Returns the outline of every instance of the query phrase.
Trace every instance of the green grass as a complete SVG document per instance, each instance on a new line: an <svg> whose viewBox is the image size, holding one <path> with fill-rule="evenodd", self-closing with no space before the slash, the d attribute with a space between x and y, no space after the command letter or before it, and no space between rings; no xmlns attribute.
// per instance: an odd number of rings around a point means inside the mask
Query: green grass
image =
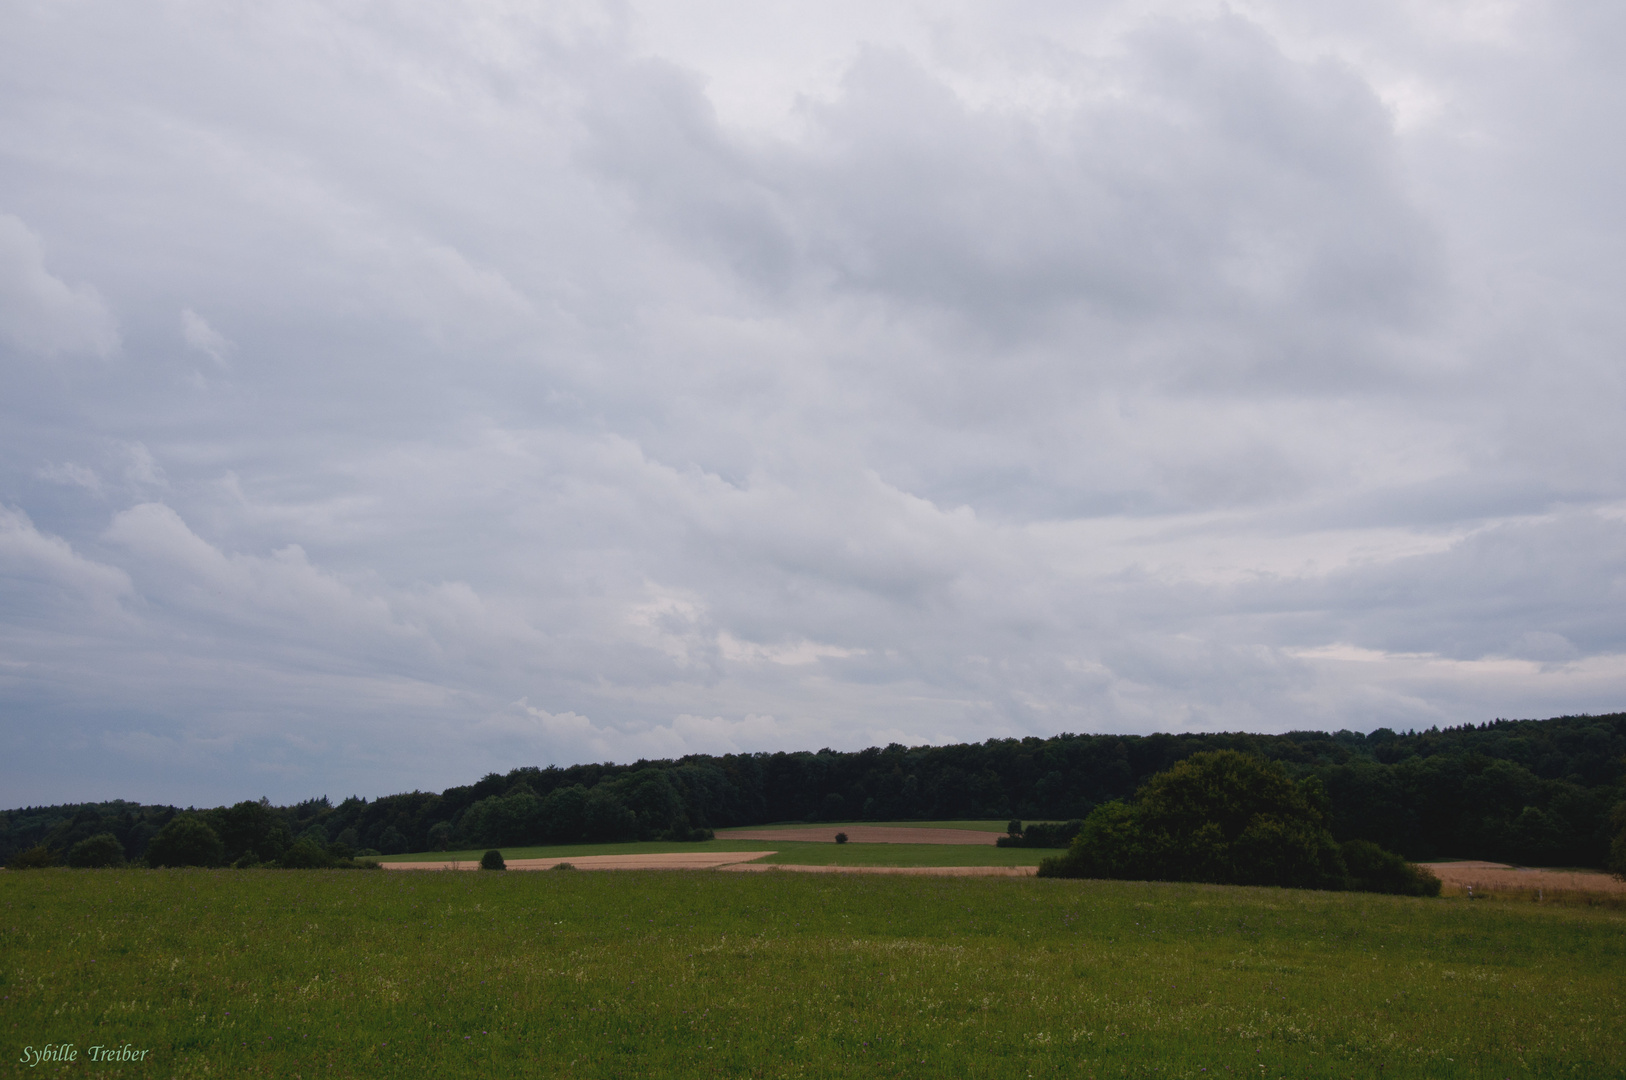
<svg viewBox="0 0 1626 1080"><path fill-rule="evenodd" d="M1117 1077L1621 1077L1626 1050L1626 915L1607 910L1184 885L1043 880L695 872L431 873L344 871L44 871L0 873L0 1013L13 1075L45 1075L16 1062L24 1046L72 1041L82 1050L74 1075L134 1077ZM147 1062L97 1067L84 1059L85 1046L126 1042L151 1051Z"/></svg>

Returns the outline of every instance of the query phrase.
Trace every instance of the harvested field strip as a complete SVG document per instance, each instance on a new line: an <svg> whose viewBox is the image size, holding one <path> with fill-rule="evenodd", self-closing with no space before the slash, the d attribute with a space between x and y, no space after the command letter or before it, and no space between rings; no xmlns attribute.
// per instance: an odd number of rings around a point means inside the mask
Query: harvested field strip
<svg viewBox="0 0 1626 1080"><path fill-rule="evenodd" d="M1471 896L1478 899L1499 899L1626 908L1626 882L1600 871L1516 867L1505 864L1475 861L1423 864L1440 877L1447 895Z"/></svg>

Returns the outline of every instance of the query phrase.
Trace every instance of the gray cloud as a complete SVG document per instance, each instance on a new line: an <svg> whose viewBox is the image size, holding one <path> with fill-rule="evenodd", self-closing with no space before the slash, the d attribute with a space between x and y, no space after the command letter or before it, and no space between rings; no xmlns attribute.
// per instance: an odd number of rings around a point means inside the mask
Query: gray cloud
<svg viewBox="0 0 1626 1080"><path fill-rule="evenodd" d="M118 350L119 338L114 318L93 287L69 285L47 270L40 239L14 215L0 214L0 339L19 352L51 357L63 354L86 354L105 357Z"/></svg>
<svg viewBox="0 0 1626 1080"><path fill-rule="evenodd" d="M7 789L23 802L114 795L194 801L437 787L519 762L963 739L1060 731L1403 726L1619 708L1626 678L1618 621L1623 487L1618 148L1617 22L1517 3L1461 19L1407 5L1311 14L1292 4L1228 12L1178 4L1069 11L977 4L928 21L902 9L875 23L832 7L804 25L731 17L726 36L650 7L558 6L535 16L473 6L378 16L311 2L229 15L173 6L13 7L0 16L0 370L0 734Z"/></svg>

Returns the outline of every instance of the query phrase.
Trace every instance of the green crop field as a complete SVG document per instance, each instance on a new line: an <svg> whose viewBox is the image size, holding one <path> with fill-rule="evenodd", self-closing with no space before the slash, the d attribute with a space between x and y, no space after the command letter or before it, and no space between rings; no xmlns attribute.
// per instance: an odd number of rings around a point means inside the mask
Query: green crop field
<svg viewBox="0 0 1626 1080"><path fill-rule="evenodd" d="M1198 886L1052 880L694 872L78 871L0 872L0 1013L12 1075L155 1077L1232 1077L1621 1077L1626 1065L1626 915L1609 909ZM74 1043L78 1061L33 1068L18 1059L45 1044ZM146 1061L92 1063L90 1046L147 1049Z"/></svg>
<svg viewBox="0 0 1626 1080"><path fill-rule="evenodd" d="M850 844L840 845L819 843L787 844L768 844L776 849L776 854L754 861L772 864L860 866L1037 866L1042 858L1059 853L1055 850L1008 848L980 845L902 844Z"/></svg>

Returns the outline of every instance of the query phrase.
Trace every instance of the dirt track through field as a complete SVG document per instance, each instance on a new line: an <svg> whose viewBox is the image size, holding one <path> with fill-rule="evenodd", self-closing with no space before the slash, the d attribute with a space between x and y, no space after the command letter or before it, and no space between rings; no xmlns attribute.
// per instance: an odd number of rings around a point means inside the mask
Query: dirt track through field
<svg viewBox="0 0 1626 1080"><path fill-rule="evenodd" d="M1471 887L1490 891L1512 889L1626 894L1626 883L1606 873L1516 867L1505 864L1479 861L1422 863L1446 884L1464 888Z"/></svg>
<svg viewBox="0 0 1626 1080"><path fill-rule="evenodd" d="M836 832L844 832L853 843L936 844L994 846L1001 834L975 830L847 825L846 826L772 829L739 829L717 830L717 839L739 840L835 842Z"/></svg>

